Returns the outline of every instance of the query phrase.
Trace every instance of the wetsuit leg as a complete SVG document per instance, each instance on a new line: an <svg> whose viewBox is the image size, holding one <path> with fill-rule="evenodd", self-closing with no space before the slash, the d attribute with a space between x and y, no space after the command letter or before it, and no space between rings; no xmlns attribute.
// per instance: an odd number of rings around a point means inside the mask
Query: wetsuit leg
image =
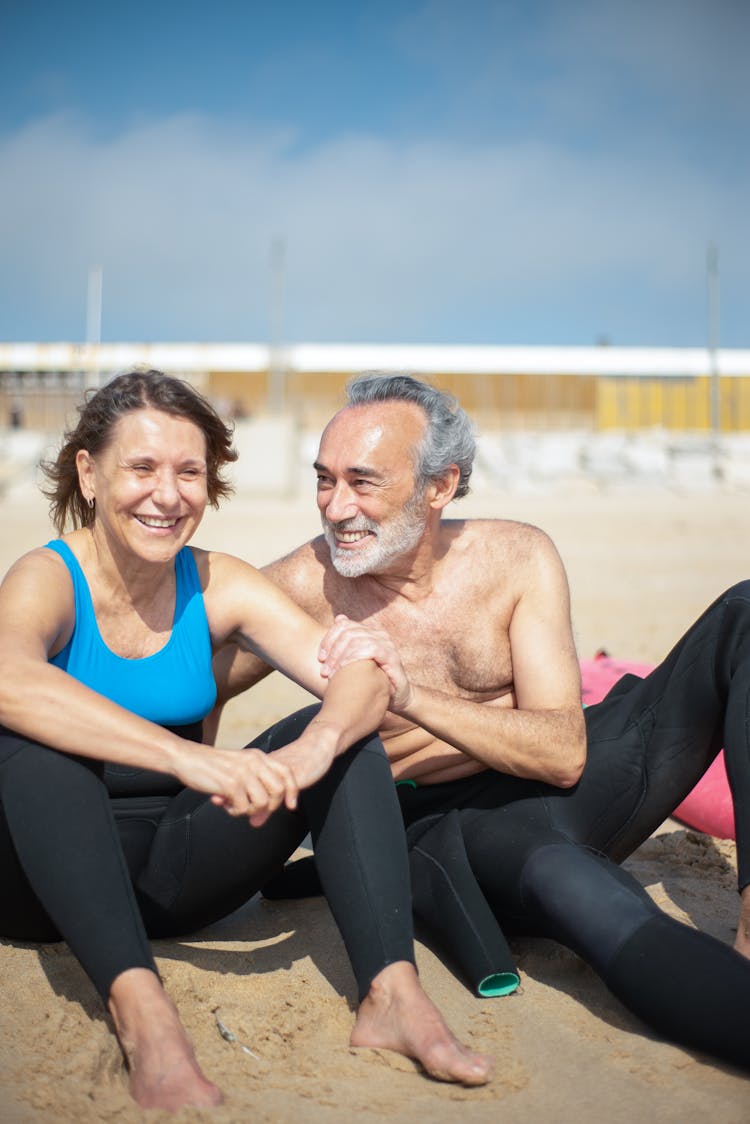
<svg viewBox="0 0 750 1124"><path fill-rule="evenodd" d="M685 634L662 664L643 680L627 675L602 702L586 709L588 757L583 776L576 788L563 791L548 789L545 796L554 824L569 837L603 852L618 862L630 855L683 800L724 744L728 772L735 803L740 887L750 882L750 729L747 722L750 696L750 582L743 582L724 593Z"/></svg>
<svg viewBox="0 0 750 1124"><path fill-rule="evenodd" d="M300 803L313 840L317 870L332 913L340 930L357 980L360 1001L367 993L374 977L388 965L401 961L415 962L409 867L403 823L388 761L379 737L374 734L356 743L348 752L335 759L327 774L314 786L302 793ZM317 704L293 714L254 743L266 751L297 737L320 708Z"/></svg>
<svg viewBox="0 0 750 1124"><path fill-rule="evenodd" d="M415 962L409 863L404 829L387 757L377 735L363 740L335 761L326 777L303 796L303 807L310 826L319 878L342 936L356 977L360 1002L366 995L375 976L387 966L400 961Z"/></svg>
<svg viewBox="0 0 750 1124"><path fill-rule="evenodd" d="M516 784L496 773L441 786L431 786L401 795L401 805L412 835L421 817L431 817L458 807L466 852L485 897L501 923L518 934L544 936L568 946L593 967L622 1003L656 1032L684 1046L706 1050L721 1059L750 1068L750 1041L743 1029L750 1000L750 963L725 945L664 915L634 877L605 857L567 839L551 821L546 801L537 796L532 781ZM451 933L440 934L450 942Z"/></svg>
<svg viewBox="0 0 750 1124"><path fill-rule="evenodd" d="M329 771L316 785L301 794L299 813L279 809L262 828L254 828L245 820L231 817L202 795L186 791L171 800L155 834L144 869L136 877L136 888L150 935L171 935L205 926L246 902L281 866L311 830L320 878L349 953L362 998L375 975L391 962L414 959L407 856L402 824L387 761L377 736L361 741L336 760ZM319 708L313 705L281 721L251 743L269 752L297 738Z"/></svg>
<svg viewBox="0 0 750 1124"><path fill-rule="evenodd" d="M719 941L682 924L662 913L634 877L608 860L570 843L551 843L537 849L526 859L521 876L521 890L529 924L540 934L560 941L590 963L623 1004L661 1035L686 1047L707 1051L719 1059L750 1069L750 1041L746 1029L750 989L750 962Z"/></svg>
<svg viewBox="0 0 750 1124"><path fill-rule="evenodd" d="M18 940L65 939L105 1001L114 978L126 968L141 967L156 970L137 905L104 784L95 763L60 753L5 730L0 733L0 798L3 813L2 860L6 878L0 916L0 933Z"/></svg>

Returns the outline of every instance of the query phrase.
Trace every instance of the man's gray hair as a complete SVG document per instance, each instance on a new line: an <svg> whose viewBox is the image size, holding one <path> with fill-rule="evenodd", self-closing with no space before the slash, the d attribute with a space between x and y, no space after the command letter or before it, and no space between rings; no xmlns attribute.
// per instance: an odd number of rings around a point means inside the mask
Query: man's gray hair
<svg viewBox="0 0 750 1124"><path fill-rule="evenodd" d="M476 447L473 423L453 395L435 388L409 375L374 372L366 372L351 379L347 385L347 403L351 406L391 401L411 402L422 408L428 422L423 440L415 451L415 470L417 486L423 490L429 481L444 476L451 464L457 464L460 473L458 486L454 498L461 498L468 493Z"/></svg>

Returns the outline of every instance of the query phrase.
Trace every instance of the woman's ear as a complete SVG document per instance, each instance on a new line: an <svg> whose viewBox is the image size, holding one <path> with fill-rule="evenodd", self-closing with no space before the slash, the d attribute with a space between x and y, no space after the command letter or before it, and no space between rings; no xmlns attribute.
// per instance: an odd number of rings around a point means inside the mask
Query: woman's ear
<svg viewBox="0 0 750 1124"><path fill-rule="evenodd" d="M75 460L78 476L79 486L81 493L85 500L89 501L95 499L94 474L94 461L90 454L87 450L82 449L77 452Z"/></svg>

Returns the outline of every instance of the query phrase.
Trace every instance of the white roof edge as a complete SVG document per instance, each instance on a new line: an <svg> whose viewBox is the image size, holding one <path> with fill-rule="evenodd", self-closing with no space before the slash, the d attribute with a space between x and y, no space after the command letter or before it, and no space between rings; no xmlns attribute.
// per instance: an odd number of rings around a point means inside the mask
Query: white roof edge
<svg viewBox="0 0 750 1124"><path fill-rule="evenodd" d="M630 347L435 345L298 343L285 346L278 355L284 366L300 371L349 372L368 370L401 370L424 375L433 373L486 374L505 373L645 375L684 376L709 375L713 365L707 348ZM112 371L143 364L172 372L239 371L259 371L268 369L272 349L265 343L103 343L98 345L69 343L0 342L0 371L97 369ZM716 351L716 367L723 375L750 375L750 349L723 349Z"/></svg>

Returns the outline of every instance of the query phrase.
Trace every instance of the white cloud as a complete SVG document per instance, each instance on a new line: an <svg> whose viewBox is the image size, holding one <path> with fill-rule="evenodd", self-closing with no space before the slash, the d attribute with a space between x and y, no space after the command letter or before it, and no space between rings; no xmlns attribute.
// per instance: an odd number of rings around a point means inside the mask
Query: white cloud
<svg viewBox="0 0 750 1124"><path fill-rule="evenodd" d="M449 0L428 0L399 20L394 36L402 52L417 65L429 69L436 86L449 93L440 107L450 129L483 135L547 135L553 129L561 142L607 147L616 145L619 152L643 159L664 143L690 157L715 157L729 146L739 151L747 175L747 132L750 121L750 71L747 65L747 45L750 40L750 6L743 0L543 0L522 5L486 0L467 0L459 6Z"/></svg>
<svg viewBox="0 0 750 1124"><path fill-rule="evenodd" d="M571 151L549 140L531 143L471 145L445 140L412 144L356 135L300 150L292 132L229 128L206 116L182 116L141 122L111 139L96 138L80 119L62 115L38 121L0 141L0 338L83 336L87 268L100 263L104 271L104 336L111 339L266 339L269 331L269 249L273 236L284 235L287 244L286 325L290 339L592 343L597 331L608 331L618 342L701 343L693 311L702 298L703 259L709 240L722 246L722 277L747 302L750 247L744 193L665 151L645 166L610 151ZM664 338L653 338L655 318L662 304ZM747 344L746 329L738 314L735 344Z"/></svg>

